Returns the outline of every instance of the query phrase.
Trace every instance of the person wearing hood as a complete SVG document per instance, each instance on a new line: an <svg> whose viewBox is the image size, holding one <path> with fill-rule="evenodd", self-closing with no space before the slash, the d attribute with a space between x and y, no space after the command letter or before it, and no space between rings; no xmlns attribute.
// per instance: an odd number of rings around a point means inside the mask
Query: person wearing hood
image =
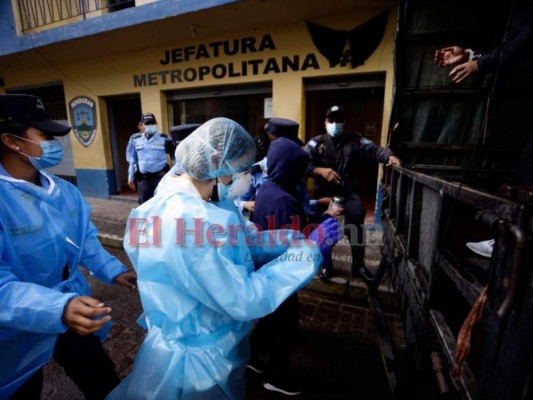
<svg viewBox="0 0 533 400"><path fill-rule="evenodd" d="M268 175L267 166L267 159L266 155L271 143L280 138L286 138L293 141L300 146L304 146L304 144L298 137L299 124L291 119L283 118L272 118L265 124L264 131L266 138L262 145L263 149L256 154L265 154L250 168L252 180L249 190L244 195L240 197L236 203L242 213L249 212L252 217L255 206L255 199L257 192ZM306 213L311 214L318 202L325 205L329 203L330 198L318 200L310 199L307 192L305 182L302 181L302 186L300 191L302 203Z"/></svg>
<svg viewBox="0 0 533 400"><path fill-rule="evenodd" d="M215 118L203 124L180 143L176 151L177 160L183 172L148 201L131 212L124 239L124 248L138 274L138 284L144 313L138 321L149 329L138 352L132 371L110 395L108 399L244 399L249 348L248 336L255 320L272 312L289 296L308 282L315 275L322 260L316 237L309 244L300 233L292 230L280 232L261 231L251 224L247 225L233 201L250 185L248 170L255 158L255 145L250 135L238 123L226 118ZM259 259L265 264L259 271L254 271L254 264Z"/></svg>
<svg viewBox="0 0 533 400"><path fill-rule="evenodd" d="M365 256L364 231L363 226L366 212L358 192L356 173L360 158L364 154L374 161L389 165L401 165L400 159L395 156L391 150L382 147L365 138L359 133L345 131L346 114L343 107L335 105L329 108L326 112L324 126L327 134L317 135L309 141L305 147L311 159L307 172L308 176L314 178L314 186L313 197L318 198L326 196L340 196L344 198L345 232L350 241L352 260L351 273L353 278L362 278L367 284L373 282L374 276L365 266L364 260ZM328 279L332 270L332 265L324 265L320 273L321 279Z"/></svg>
<svg viewBox="0 0 533 400"><path fill-rule="evenodd" d="M111 308L91 296L89 284L78 266L84 266L97 278L108 284L114 283L130 288L135 288L135 274L104 249L97 238L97 230L90 220L90 209L77 187L43 170L61 163L64 149L56 138L68 134L71 128L52 121L40 98L31 95L11 94L0 96L0 344L0 399L41 399L43 380L42 367L52 358L60 364L88 399L103 399L119 382L112 362L101 343L109 328Z"/></svg>
<svg viewBox="0 0 533 400"><path fill-rule="evenodd" d="M126 159L129 164L128 173L128 186L133 190L137 190L138 194L138 202L141 204L153 197L156 188L162 177L169 171L170 167L168 163L167 154L172 156L174 152L174 147L167 135L158 131L156 117L151 113L144 113L141 117L142 130L132 135L129 140L126 151Z"/></svg>
<svg viewBox="0 0 533 400"><path fill-rule="evenodd" d="M252 181L249 190L242 196L236 202L241 212L248 212L253 213L256 194L267 176L267 153L271 142L283 137L287 138L296 142L303 146L303 144L298 138L298 134L299 124L292 120L285 118L272 118L264 125L264 138L260 147L256 142L257 155L262 155L253 166L252 164L251 171Z"/></svg>
<svg viewBox="0 0 533 400"><path fill-rule="evenodd" d="M320 224L314 232L320 231L324 236L322 251L324 259L331 260L331 249L341 236L340 227L335 217L342 213L342 208L336 208L331 202L326 212L318 217L314 225L309 224L309 220L301 201L302 182L305 178L309 160L308 154L292 140L280 138L270 144L267 157L268 177L257 194L255 211L251 220L263 229L281 229L289 227L309 235L312 228ZM297 293L294 293L271 314L261 319L252 333L250 341L252 356L248 366L250 370L264 375L263 385L265 389L288 395L299 395L302 391L301 381L290 371L292 349L299 332L299 305Z"/></svg>

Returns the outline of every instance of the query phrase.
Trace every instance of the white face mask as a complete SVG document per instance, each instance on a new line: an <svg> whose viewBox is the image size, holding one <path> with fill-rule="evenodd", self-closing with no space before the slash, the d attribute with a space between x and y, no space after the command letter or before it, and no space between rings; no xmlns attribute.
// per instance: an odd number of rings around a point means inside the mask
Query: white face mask
<svg viewBox="0 0 533 400"><path fill-rule="evenodd" d="M344 131L344 123L332 123L326 122L326 130L327 132L330 136L335 137L340 136Z"/></svg>
<svg viewBox="0 0 533 400"><path fill-rule="evenodd" d="M247 193L251 185L251 174L248 172L242 172L244 173L234 174L230 183L226 185L217 178L217 185L216 185L218 197L215 201L221 202L225 200L233 200L237 199L243 195Z"/></svg>
<svg viewBox="0 0 533 400"><path fill-rule="evenodd" d="M230 185L227 195L227 199L237 199L245 194L249 191L252 181L251 173L247 172L243 172L235 175L234 174L233 181Z"/></svg>

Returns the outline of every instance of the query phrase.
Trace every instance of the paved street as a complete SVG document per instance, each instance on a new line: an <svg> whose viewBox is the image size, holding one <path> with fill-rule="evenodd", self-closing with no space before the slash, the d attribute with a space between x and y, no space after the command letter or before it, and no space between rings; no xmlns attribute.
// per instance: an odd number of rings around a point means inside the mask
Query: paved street
<svg viewBox="0 0 533 400"><path fill-rule="evenodd" d="M388 386L381 363L379 348L375 340L377 333L365 300L359 301L346 296L342 297L304 288L300 293L301 311L301 340L295 352L293 362L296 371L304 377L306 382L306 394L298 397L306 399L389 399ZM144 335L143 331L136 323L136 318L140 315L141 309L138 293L119 287L111 287L91 279L94 296L110 305L113 310L113 326L105 346L116 365L119 374L122 379L131 369L136 353ZM45 385L42 398L49 400L72 400L83 399L83 396L69 379L63 375L61 368L52 362L45 369ZM262 388L260 379L252 375L248 379L247 399L259 400L285 397L268 393ZM122 250L111 248L107 249L129 266L129 261ZM396 316L390 315L394 330L399 328L399 324Z"/></svg>

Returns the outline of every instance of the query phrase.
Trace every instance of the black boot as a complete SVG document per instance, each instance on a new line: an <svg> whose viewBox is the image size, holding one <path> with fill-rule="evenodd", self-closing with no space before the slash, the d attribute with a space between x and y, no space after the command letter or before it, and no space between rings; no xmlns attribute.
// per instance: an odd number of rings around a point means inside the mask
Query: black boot
<svg viewBox="0 0 533 400"><path fill-rule="evenodd" d="M374 281L375 277L364 265L364 263L361 264L353 265L352 266L352 277L355 278L361 278L368 285L369 285Z"/></svg>
<svg viewBox="0 0 533 400"><path fill-rule="evenodd" d="M352 261L351 274L353 278L361 278L367 285L372 283L375 277L365 266L364 258L365 256L365 246L351 246L352 254Z"/></svg>
<svg viewBox="0 0 533 400"><path fill-rule="evenodd" d="M320 268L319 273L319 279L326 281L331 277L332 273L332 266L328 265L324 265Z"/></svg>

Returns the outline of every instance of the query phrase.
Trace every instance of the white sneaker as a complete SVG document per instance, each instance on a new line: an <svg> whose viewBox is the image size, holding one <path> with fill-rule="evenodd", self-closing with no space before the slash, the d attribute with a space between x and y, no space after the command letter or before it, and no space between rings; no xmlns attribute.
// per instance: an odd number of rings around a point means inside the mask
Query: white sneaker
<svg viewBox="0 0 533 400"><path fill-rule="evenodd" d="M490 258L492 255L493 250L495 241L493 238L489 240L478 242L467 242L466 245L469 249L475 253L484 257Z"/></svg>

